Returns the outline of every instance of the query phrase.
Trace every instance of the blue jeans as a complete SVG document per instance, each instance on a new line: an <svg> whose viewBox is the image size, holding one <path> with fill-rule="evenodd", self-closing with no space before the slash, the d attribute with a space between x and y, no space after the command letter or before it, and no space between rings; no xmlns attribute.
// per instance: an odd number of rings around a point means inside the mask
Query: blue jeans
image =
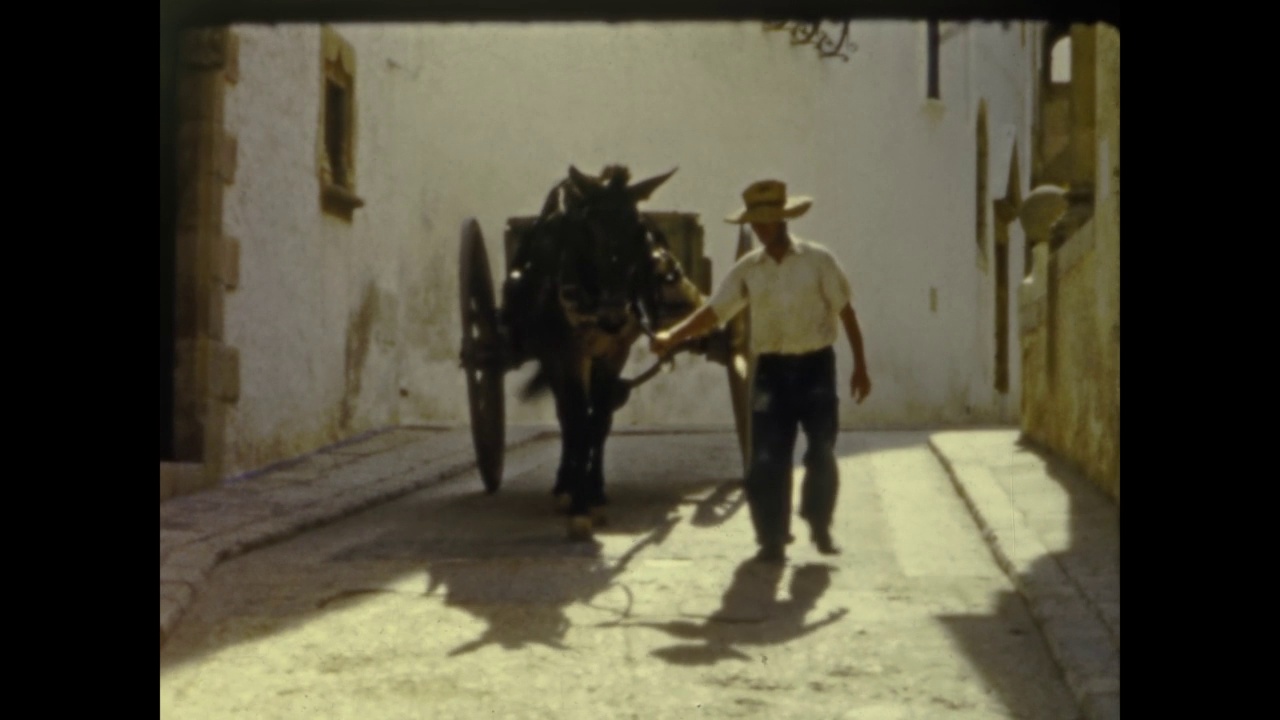
<svg viewBox="0 0 1280 720"><path fill-rule="evenodd" d="M813 530L827 530L831 524L839 482L834 446L838 429L838 396L836 391L835 356L833 348L800 355L779 355L763 354L758 357L752 388L751 464L746 478L745 489L758 544L763 545L784 545L790 541L790 516L792 504L792 469L798 430L804 430L807 445L803 460L805 470L802 483L800 516L806 519Z"/></svg>

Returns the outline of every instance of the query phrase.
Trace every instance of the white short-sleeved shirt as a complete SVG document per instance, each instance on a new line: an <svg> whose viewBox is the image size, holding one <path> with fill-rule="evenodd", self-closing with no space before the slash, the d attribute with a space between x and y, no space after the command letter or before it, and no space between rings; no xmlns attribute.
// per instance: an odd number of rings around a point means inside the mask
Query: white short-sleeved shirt
<svg viewBox="0 0 1280 720"><path fill-rule="evenodd" d="M832 253L822 245L791 236L791 247L780 263L768 255L762 247L758 247L743 257L732 267L708 302L721 323L727 322L749 305L751 352L756 355L764 353L799 354L815 351L833 344L838 336L839 313L852 299L852 292L845 272Z"/></svg>

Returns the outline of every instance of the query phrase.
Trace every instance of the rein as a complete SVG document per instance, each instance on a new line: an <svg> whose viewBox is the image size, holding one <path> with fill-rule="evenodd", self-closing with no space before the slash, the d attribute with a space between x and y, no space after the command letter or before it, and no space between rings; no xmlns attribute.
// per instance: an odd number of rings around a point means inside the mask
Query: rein
<svg viewBox="0 0 1280 720"><path fill-rule="evenodd" d="M675 356L679 353L693 349L695 341L687 341L675 347L668 353L660 357L645 371L633 379L620 379L626 386L633 390L651 379L656 375L663 366L672 364ZM646 330L645 335L652 337L652 333Z"/></svg>
<svg viewBox="0 0 1280 720"><path fill-rule="evenodd" d="M680 353L692 350L696 347L697 340L690 340L674 347L668 352L655 360L651 366L639 375L631 379L619 378L620 382L630 389L634 390L650 380L658 374L664 366L671 366L675 356ZM656 247L666 248L665 242L657 239L662 237L661 231L648 222L644 222L647 232L646 244L652 249ZM644 335L652 339L655 335L643 320L640 324ZM553 286L559 287L561 282L557 279L553 281ZM561 263L565 258L561 256Z"/></svg>

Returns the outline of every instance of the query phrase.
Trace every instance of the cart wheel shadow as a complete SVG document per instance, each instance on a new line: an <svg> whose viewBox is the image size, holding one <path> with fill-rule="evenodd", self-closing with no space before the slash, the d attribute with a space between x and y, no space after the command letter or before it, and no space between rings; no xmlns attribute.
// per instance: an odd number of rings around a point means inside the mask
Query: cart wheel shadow
<svg viewBox="0 0 1280 720"><path fill-rule="evenodd" d="M736 478L720 482L708 496L696 502L691 523L695 527L705 528L719 526L731 519L745 504L746 499L741 478Z"/></svg>

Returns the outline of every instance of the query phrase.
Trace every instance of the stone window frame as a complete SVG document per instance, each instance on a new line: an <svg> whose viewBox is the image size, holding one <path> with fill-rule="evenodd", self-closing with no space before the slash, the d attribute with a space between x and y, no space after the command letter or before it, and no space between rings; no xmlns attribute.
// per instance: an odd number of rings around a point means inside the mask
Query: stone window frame
<svg viewBox="0 0 1280 720"><path fill-rule="evenodd" d="M321 54L320 113L316 147L321 207L325 213L351 222L354 210L364 206L365 202L356 192L355 151L357 133L356 90L356 59L353 46L330 26L326 25L322 27ZM332 145L337 145L336 159Z"/></svg>

